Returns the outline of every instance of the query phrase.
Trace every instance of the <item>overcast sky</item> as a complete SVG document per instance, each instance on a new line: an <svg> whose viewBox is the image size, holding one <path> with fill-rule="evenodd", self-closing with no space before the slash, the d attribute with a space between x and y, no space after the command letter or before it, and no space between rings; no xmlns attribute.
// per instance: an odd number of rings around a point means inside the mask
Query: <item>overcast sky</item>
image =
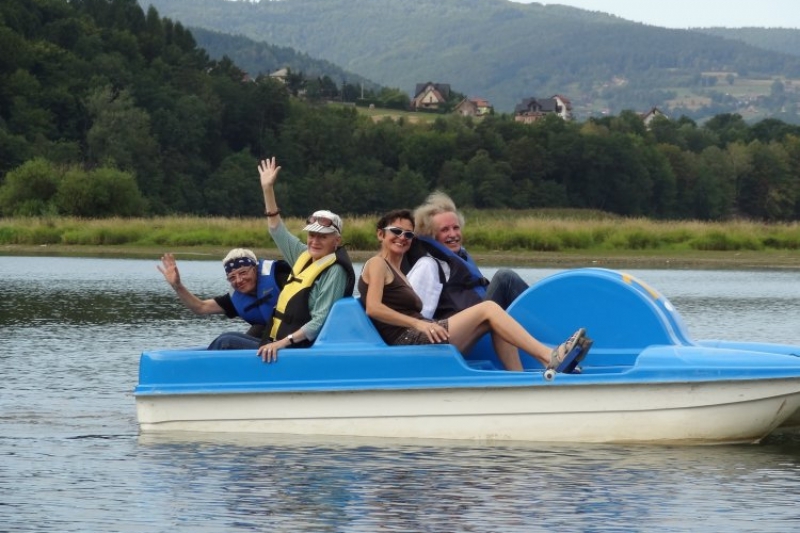
<svg viewBox="0 0 800 533"><path fill-rule="evenodd" d="M733 0L562 0L554 2L539 0L541 4L561 4L588 10L612 14L631 21L669 28L708 27L714 26L729 27L771 27L800 28L800 0L761 0L757 1ZM511 0L530 4L532 0Z"/></svg>

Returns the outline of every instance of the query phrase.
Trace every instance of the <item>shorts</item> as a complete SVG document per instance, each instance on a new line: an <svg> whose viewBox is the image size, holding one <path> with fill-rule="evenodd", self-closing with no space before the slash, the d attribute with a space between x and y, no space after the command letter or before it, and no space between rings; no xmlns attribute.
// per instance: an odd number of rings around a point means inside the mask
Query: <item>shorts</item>
<svg viewBox="0 0 800 533"><path fill-rule="evenodd" d="M428 335L413 328L407 328L404 333L400 335L394 345L422 345L433 344L428 337ZM446 319L436 321L436 323L449 332L448 320ZM448 344L447 340L439 343L442 344Z"/></svg>

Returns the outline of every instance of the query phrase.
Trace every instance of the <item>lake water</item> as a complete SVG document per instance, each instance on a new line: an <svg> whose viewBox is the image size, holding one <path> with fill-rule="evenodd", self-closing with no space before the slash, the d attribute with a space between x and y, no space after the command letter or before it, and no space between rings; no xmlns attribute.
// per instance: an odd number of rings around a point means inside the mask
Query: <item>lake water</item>
<svg viewBox="0 0 800 533"><path fill-rule="evenodd" d="M218 317L197 318L183 308L156 269L157 260L0 257L0 531L17 532L347 532L712 531L741 532L796 531L800 518L800 436L780 435L751 446L687 447L509 444L239 435L138 436L133 391L136 384L139 353L145 349L205 344L221 331L245 329L237 323ZM692 337L800 343L800 271L628 270L666 296L680 310ZM212 296L228 290L218 261L182 261L180 265L185 284L198 295ZM529 283L557 270L519 269Z"/></svg>

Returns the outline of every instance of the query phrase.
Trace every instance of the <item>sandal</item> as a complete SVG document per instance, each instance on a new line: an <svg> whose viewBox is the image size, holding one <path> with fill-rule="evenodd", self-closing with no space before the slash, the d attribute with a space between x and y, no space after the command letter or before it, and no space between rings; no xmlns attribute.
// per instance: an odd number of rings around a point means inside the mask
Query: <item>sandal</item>
<svg viewBox="0 0 800 533"><path fill-rule="evenodd" d="M567 340L563 343L559 345L551 352L550 361L546 368L549 370L557 370L564 360L571 352L577 344L581 343L585 335L585 328L580 328Z"/></svg>

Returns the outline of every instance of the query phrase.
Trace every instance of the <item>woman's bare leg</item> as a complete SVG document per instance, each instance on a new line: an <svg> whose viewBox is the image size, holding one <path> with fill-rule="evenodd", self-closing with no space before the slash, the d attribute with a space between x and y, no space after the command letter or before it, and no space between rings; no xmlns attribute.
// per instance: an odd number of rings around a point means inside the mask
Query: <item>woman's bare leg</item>
<svg viewBox="0 0 800 533"><path fill-rule="evenodd" d="M504 340L497 335L492 333L491 336L493 346L497 355L506 370L511 371L520 371L524 370L519 354L519 350L513 345Z"/></svg>
<svg viewBox="0 0 800 533"><path fill-rule="evenodd" d="M487 325L493 336L532 355L546 366L550 363L551 350L531 335L505 311L498 305L491 301L485 301L460 312L448 319L449 324L450 342L462 352L471 347L477 339L487 331ZM502 353L497 352L501 359L509 353L506 348L500 345ZM494 344L497 351L498 344Z"/></svg>

